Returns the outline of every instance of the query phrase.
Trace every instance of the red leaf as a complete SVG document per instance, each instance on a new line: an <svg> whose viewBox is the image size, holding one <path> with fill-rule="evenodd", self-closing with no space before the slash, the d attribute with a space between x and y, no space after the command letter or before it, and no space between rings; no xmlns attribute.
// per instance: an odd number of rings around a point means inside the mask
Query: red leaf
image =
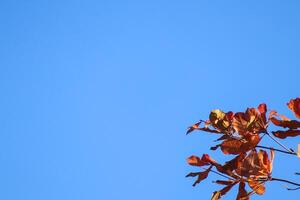
<svg viewBox="0 0 300 200"><path fill-rule="evenodd" d="M201 122L202 121L198 122L189 127L186 133L187 134L191 133L193 131L198 128L201 123Z"/></svg>
<svg viewBox="0 0 300 200"><path fill-rule="evenodd" d="M248 195L246 190L245 189L245 184L244 182L240 182L239 186L239 190L236 200L250 200L249 196Z"/></svg>
<svg viewBox="0 0 300 200"><path fill-rule="evenodd" d="M259 105L258 108L259 112L262 114L267 112L267 107L265 103L263 103Z"/></svg>
<svg viewBox="0 0 300 200"><path fill-rule="evenodd" d="M291 130L283 131L276 131L272 132L274 136L279 137L277 138L285 139L287 137L292 137L299 136L300 134L300 130L295 130L289 129Z"/></svg>
<svg viewBox="0 0 300 200"><path fill-rule="evenodd" d="M225 195L237 182L234 183L230 185L228 185L221 190L220 189L221 196Z"/></svg>
<svg viewBox="0 0 300 200"><path fill-rule="evenodd" d="M225 140L231 138L229 135L224 135L226 134L223 135L216 140L214 142L222 140Z"/></svg>
<svg viewBox="0 0 300 200"><path fill-rule="evenodd" d="M212 197L211 200L215 200L219 199L229 191L237 182L238 181L231 180L227 181L217 180L216 182L217 184L226 185L224 188L219 191L216 191L214 192Z"/></svg>
<svg viewBox="0 0 300 200"><path fill-rule="evenodd" d="M203 154L202 158L201 158L204 162L208 162L213 165L217 164L218 163L207 154Z"/></svg>
<svg viewBox="0 0 300 200"><path fill-rule="evenodd" d="M198 176L197 180L194 182L193 186L195 186L201 182L202 180L206 179L212 167L211 165L209 168L202 172L195 173L191 173L186 176L187 177L193 177Z"/></svg>
<svg viewBox="0 0 300 200"><path fill-rule="evenodd" d="M211 150L217 150L221 145L220 144L215 146L214 146L209 149Z"/></svg>
<svg viewBox="0 0 300 200"><path fill-rule="evenodd" d="M260 109L262 113L257 109L253 108L248 108L245 113L241 112L235 113L232 125L235 130L242 136L244 136L250 132L251 133L258 133L265 132L265 129L267 125L266 118L263 106L264 105L260 105Z"/></svg>
<svg viewBox="0 0 300 200"><path fill-rule="evenodd" d="M215 181L215 183L223 185L230 185L234 183L236 181L230 180L226 181L222 180L219 180Z"/></svg>
<svg viewBox="0 0 300 200"><path fill-rule="evenodd" d="M235 139L228 139L221 143L221 149L224 154L239 154L243 152L246 152L252 149L257 145L260 140L260 139L259 135L253 134L255 135L251 135L249 134L246 141L243 141Z"/></svg>
<svg viewBox="0 0 300 200"><path fill-rule="evenodd" d="M266 114L267 110L267 107L265 103L263 103L259 105L258 108L259 111L261 115L260 116L264 124L267 124Z"/></svg>
<svg viewBox="0 0 300 200"><path fill-rule="evenodd" d="M246 153L242 153L240 154L231 160L226 162L222 167L223 167L224 171L232 171L238 168L241 164L241 163L246 156L247 155Z"/></svg>
<svg viewBox="0 0 300 200"><path fill-rule="evenodd" d="M202 166L209 165L209 162L203 160L198 157L193 155L194 156L190 156L187 160L188 163L193 166Z"/></svg>
<svg viewBox="0 0 300 200"><path fill-rule="evenodd" d="M225 141L221 143L221 149L224 154L237 154L241 153L241 147L243 144L244 143L239 140L233 139L228 139L230 140L225 140Z"/></svg>
<svg viewBox="0 0 300 200"><path fill-rule="evenodd" d="M297 118L300 118L300 98L295 98L297 99L291 99L289 103L287 103L288 107L292 110Z"/></svg>
<svg viewBox="0 0 300 200"><path fill-rule="evenodd" d="M286 128L295 129L300 128L300 122L296 120L278 120L277 118L273 117L270 119L274 125Z"/></svg>

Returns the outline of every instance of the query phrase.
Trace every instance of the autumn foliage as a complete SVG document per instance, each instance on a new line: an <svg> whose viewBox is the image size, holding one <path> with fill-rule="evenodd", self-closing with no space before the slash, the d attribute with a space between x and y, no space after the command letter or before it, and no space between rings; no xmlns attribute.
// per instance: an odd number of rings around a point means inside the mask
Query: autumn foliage
<svg viewBox="0 0 300 200"><path fill-rule="evenodd" d="M216 180L215 183L224 187L218 191L213 192L211 200L215 200L219 199L227 193L233 187L237 185L238 189L237 200L249 200L252 194L264 195L265 191L265 183L269 181L283 181L298 186L296 189L300 189L299 184L289 181L272 177L272 168L275 150L276 151L293 155L298 155L295 151L284 146L279 140L300 135L300 121L296 120L292 120L278 113L274 110L268 110L266 104L262 103L256 108L247 108L245 112L224 112L218 109L212 111L209 115L209 119L205 121L201 120L187 129L187 135L197 130L219 135L215 142L220 143L210 148L214 150L220 149L223 154L228 155L228 154L236 156L223 164L219 163L207 154L204 154L200 157L193 155L187 159L188 164L196 167L200 167L203 171L189 173L186 177L195 177L194 187L209 176L210 173L215 173L226 180ZM290 100L287 104L288 108L293 112L296 118L300 119L300 98ZM271 147L267 147L259 145L261 140L266 136L282 149L278 149ZM276 127L275 131L269 132L268 127L271 123Z"/></svg>

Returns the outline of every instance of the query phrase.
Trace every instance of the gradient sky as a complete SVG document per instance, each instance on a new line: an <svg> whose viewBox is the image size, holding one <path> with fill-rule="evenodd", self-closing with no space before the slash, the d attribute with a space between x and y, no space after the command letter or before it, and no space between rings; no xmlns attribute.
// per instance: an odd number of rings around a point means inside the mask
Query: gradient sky
<svg viewBox="0 0 300 200"><path fill-rule="evenodd" d="M224 110L244 111L246 107L253 107L262 102L288 116L292 116L285 104L291 98L299 96L300 53L300 2L296 0L217 1L176 1L153 0L149 1L82 0L58 1L29 1L1 0L0 5L0 92L0 120L0 199L9 200L157 200L210 199L211 193L221 187L210 183L220 177L213 175L196 187L192 187L193 180L184 177L187 173L196 169L187 165L184 159L193 154L211 153L217 161L224 161L219 151L213 153L208 150L216 136L199 133L185 136L186 127L199 119L206 119L211 109L220 108ZM300 159L277 154L275 160L274 176L294 180L300 182L300 178L293 175L294 171L300 171ZM287 192L281 183L267 184L267 191L264 197L255 197L252 199L294 199L299 196L299 191ZM284 143L294 148L299 142L299 138L293 138ZM224 199L231 200L236 197L233 190Z"/></svg>

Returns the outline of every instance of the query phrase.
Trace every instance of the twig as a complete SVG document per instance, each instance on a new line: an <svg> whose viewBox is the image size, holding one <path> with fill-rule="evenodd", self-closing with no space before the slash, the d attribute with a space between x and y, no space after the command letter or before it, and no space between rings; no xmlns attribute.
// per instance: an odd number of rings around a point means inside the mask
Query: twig
<svg viewBox="0 0 300 200"><path fill-rule="evenodd" d="M287 151L291 153L292 154L298 155L293 151L295 150L289 149L282 144L267 132L265 133L274 141L283 148Z"/></svg>
<svg viewBox="0 0 300 200"><path fill-rule="evenodd" d="M231 180L235 180L234 179L226 175L220 173L216 171L211 169L210 171L223 177Z"/></svg>
<svg viewBox="0 0 300 200"><path fill-rule="evenodd" d="M300 189L300 187L295 187L297 188L287 188L287 190L296 190Z"/></svg>
<svg viewBox="0 0 300 200"><path fill-rule="evenodd" d="M297 183L283 179L277 178L272 178L274 177L270 178L270 181L276 181L285 182L296 186L300 187L300 184L298 183Z"/></svg>
<svg viewBox="0 0 300 200"><path fill-rule="evenodd" d="M256 147L266 149L272 150L284 153L294 155L298 155L294 152L295 153L292 153L289 151L282 150L271 147L267 147L259 145L256 145Z"/></svg>

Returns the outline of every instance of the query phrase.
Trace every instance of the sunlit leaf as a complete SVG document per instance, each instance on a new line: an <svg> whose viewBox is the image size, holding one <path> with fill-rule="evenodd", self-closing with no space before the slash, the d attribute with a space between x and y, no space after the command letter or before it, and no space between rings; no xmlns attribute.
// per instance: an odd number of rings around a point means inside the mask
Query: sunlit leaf
<svg viewBox="0 0 300 200"><path fill-rule="evenodd" d="M226 134L231 132L231 125L233 117L233 113L231 112L225 113L222 111L218 109L211 111L210 116L209 114L209 119L211 124L214 128L220 132L224 133Z"/></svg>
<svg viewBox="0 0 300 200"><path fill-rule="evenodd" d="M265 113L266 106L265 104L261 104L258 109L253 108L249 108L244 112L239 112L234 115L232 126L240 135L244 136L248 134L249 133L259 133L264 132L267 125L266 118L266 111Z"/></svg>
<svg viewBox="0 0 300 200"><path fill-rule="evenodd" d="M270 157L268 169L268 172L271 173L273 169L273 163L275 155L275 152L272 148L270 151Z"/></svg>
<svg viewBox="0 0 300 200"><path fill-rule="evenodd" d="M215 191L212 196L211 200L217 200L221 198L221 192L219 191Z"/></svg>
<svg viewBox="0 0 300 200"><path fill-rule="evenodd" d="M243 161L241 165L236 171L239 175L246 177L257 176L255 177L265 178L269 177L272 171L272 166L274 157L274 153L271 149L270 158L269 157L266 151L262 150L261 149L258 153L254 148L247 156Z"/></svg>
<svg viewBox="0 0 300 200"><path fill-rule="evenodd" d="M251 189L257 194L261 195L265 193L265 187L263 182L256 181L252 179L248 179L248 184Z"/></svg>
<svg viewBox="0 0 300 200"><path fill-rule="evenodd" d="M201 123L201 122L202 121L198 122L189 127L186 133L187 134L191 133L193 131L198 128Z"/></svg>

